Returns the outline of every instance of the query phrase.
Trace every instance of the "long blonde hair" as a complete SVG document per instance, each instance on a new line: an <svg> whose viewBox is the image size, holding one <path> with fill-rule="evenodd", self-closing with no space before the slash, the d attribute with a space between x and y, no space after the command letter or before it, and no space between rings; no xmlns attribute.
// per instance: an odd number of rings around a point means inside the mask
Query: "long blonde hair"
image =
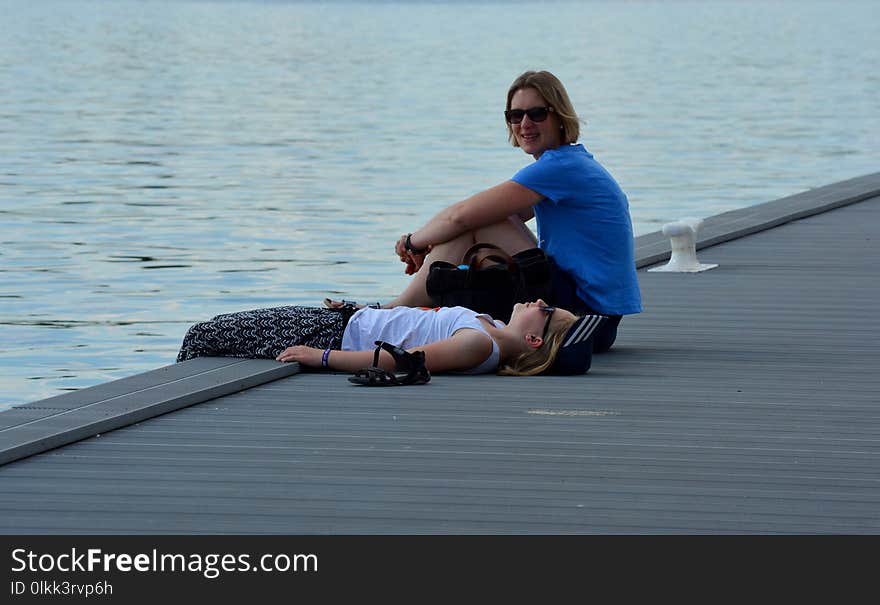
<svg viewBox="0 0 880 605"><path fill-rule="evenodd" d="M556 357L568 330L578 318L573 318L569 320L558 321L556 326L550 329L545 340L540 347L521 354L501 367L498 372L499 375L514 376L531 376L539 374L551 366Z"/></svg>

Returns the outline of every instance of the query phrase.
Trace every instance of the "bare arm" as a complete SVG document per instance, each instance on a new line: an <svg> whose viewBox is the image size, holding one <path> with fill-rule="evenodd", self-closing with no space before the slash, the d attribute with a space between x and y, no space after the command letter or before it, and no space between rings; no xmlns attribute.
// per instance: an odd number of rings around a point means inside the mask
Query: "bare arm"
<svg viewBox="0 0 880 605"><path fill-rule="evenodd" d="M419 349L425 351L426 359L426 365L429 371L436 373L468 370L476 367L485 361L492 352L492 340L485 334L475 329L468 328L457 331L452 337L431 343Z"/></svg>
<svg viewBox="0 0 880 605"><path fill-rule="evenodd" d="M464 233L499 222L512 215L529 216L523 220L533 217L532 206L544 198L536 192L513 181L507 181L496 186L478 193L439 212L411 236L411 243L413 247L421 249L448 241ZM396 251L401 258L405 258L404 237L398 242Z"/></svg>
<svg viewBox="0 0 880 605"><path fill-rule="evenodd" d="M451 337L412 349L425 351L427 369L434 373L472 369L487 359L492 350L492 343L489 337L475 329L461 329ZM347 351L333 350L328 357L328 365L330 369L352 372L373 365L373 351ZM288 347L275 360L286 362L296 361L308 367L321 367L324 350L303 346ZM395 366L393 357L384 350L380 352L379 367L393 372Z"/></svg>

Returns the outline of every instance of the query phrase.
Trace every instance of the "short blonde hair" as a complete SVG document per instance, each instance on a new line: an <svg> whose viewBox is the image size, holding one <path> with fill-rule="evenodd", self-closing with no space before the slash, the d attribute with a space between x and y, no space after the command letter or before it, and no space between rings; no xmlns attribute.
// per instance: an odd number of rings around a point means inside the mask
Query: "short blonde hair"
<svg viewBox="0 0 880 605"><path fill-rule="evenodd" d="M563 131L562 140L564 144L575 144L579 138L580 120L576 113L566 90L561 81L554 75L547 71L526 71L514 80L510 87L507 95L506 110L510 110L512 98L517 91L526 88L533 88L540 94L546 103L554 108L554 113L559 117ZM514 147L518 147L519 145L514 135L512 125L507 123L509 140Z"/></svg>
<svg viewBox="0 0 880 605"><path fill-rule="evenodd" d="M498 374L510 376L530 376L540 374L546 370L553 364L567 332L578 318L573 318L560 321L548 331L547 337L539 348L521 354L512 361L499 368Z"/></svg>

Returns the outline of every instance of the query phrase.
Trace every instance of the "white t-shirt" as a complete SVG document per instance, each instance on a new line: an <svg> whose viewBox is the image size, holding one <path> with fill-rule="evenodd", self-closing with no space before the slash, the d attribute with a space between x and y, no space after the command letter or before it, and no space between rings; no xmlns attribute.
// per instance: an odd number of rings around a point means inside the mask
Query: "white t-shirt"
<svg viewBox="0 0 880 605"><path fill-rule="evenodd" d="M408 307L397 307L390 309L363 308L357 311L350 319L343 333L342 350L357 351L374 349L376 341L385 341L406 349L410 349L448 338L461 329L475 329L489 336L488 332L478 318L482 316L493 321L497 327L503 327L503 323L463 307L445 307L437 309L428 309ZM470 374L493 372L497 370L500 358L500 351L496 342L490 337L492 344L492 352L479 366L462 372Z"/></svg>

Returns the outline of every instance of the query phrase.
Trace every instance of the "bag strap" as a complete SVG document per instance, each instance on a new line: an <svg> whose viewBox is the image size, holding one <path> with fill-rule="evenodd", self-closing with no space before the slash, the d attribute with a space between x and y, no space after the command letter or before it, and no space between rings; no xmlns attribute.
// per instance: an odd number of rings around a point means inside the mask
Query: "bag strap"
<svg viewBox="0 0 880 605"><path fill-rule="evenodd" d="M518 273L518 266L511 256L498 246L490 243L476 243L469 248L463 256L461 264L468 265L470 269L476 270L482 268L485 261L492 261L505 266L512 273Z"/></svg>

